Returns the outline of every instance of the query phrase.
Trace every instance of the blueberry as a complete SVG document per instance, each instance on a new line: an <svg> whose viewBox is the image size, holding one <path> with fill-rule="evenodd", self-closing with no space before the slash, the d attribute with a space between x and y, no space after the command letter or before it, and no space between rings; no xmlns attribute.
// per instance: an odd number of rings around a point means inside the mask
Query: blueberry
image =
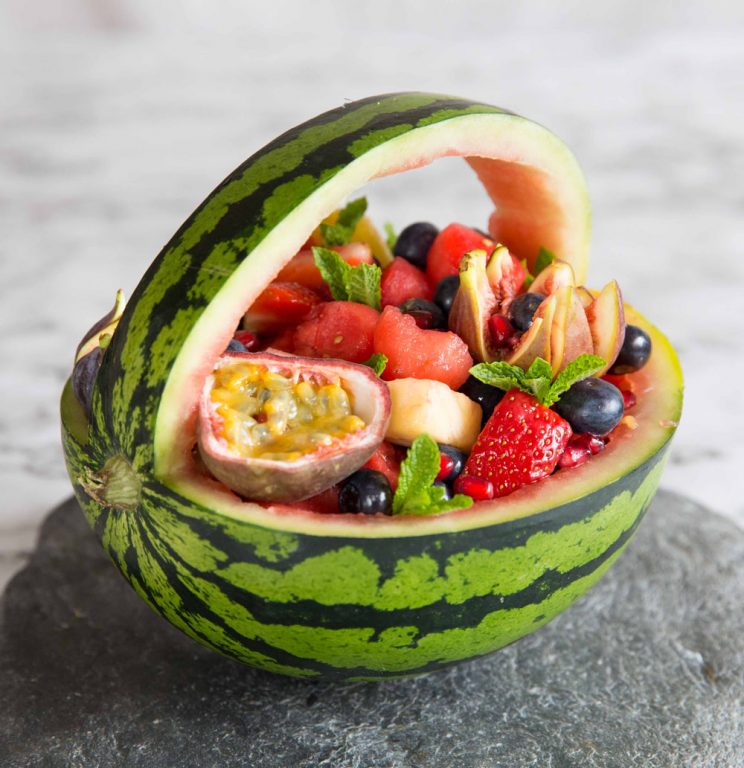
<svg viewBox="0 0 744 768"><path fill-rule="evenodd" d="M227 351L242 352L248 352L247 347L237 340L233 338L229 343L227 347Z"/></svg>
<svg viewBox="0 0 744 768"><path fill-rule="evenodd" d="M455 478L461 474L468 458L467 454L452 446L443 444L439 444L440 454L446 454L452 461L452 467L449 473L445 477L441 478L444 482L449 483L453 482Z"/></svg>
<svg viewBox="0 0 744 768"><path fill-rule="evenodd" d="M624 341L618 356L608 373L615 375L620 375L634 372L640 369L648 362L652 349L652 343L648 334L642 329L633 325L626 325Z"/></svg>
<svg viewBox="0 0 744 768"><path fill-rule="evenodd" d="M459 275L451 275L440 280L436 287L433 298L435 302L447 316L450 312L455 296L459 288Z"/></svg>
<svg viewBox="0 0 744 768"><path fill-rule="evenodd" d="M413 298L405 301L399 305L399 309L403 313L412 315L420 328L428 330L433 329L445 329L447 325L445 315L437 304L430 301L418 298Z"/></svg>
<svg viewBox="0 0 744 768"><path fill-rule="evenodd" d="M433 224L426 222L417 222L406 227L399 235L394 247L394 255L402 257L420 269L425 269L428 252L439 231Z"/></svg>
<svg viewBox="0 0 744 768"><path fill-rule="evenodd" d="M575 383L552 408L569 423L574 433L589 433L593 435L604 435L611 431L619 422L623 416L624 410L623 396L619 389L609 382L596 378L588 378Z"/></svg>
<svg viewBox="0 0 744 768"><path fill-rule="evenodd" d="M378 471L367 469L360 469L345 479L341 485L338 499L339 511L343 513L382 514L391 514L393 494L390 484L385 475Z"/></svg>
<svg viewBox="0 0 744 768"><path fill-rule="evenodd" d="M544 295L537 293L525 293L515 298L512 302L509 309L509 317L514 327L518 330L523 332L529 329L532 324L535 311L545 298Z"/></svg>
<svg viewBox="0 0 744 768"><path fill-rule="evenodd" d="M459 391L481 406L483 414L482 423L484 425L491 415L494 409L504 396L505 392L498 388L484 383L472 376L469 376L465 383L460 387Z"/></svg>

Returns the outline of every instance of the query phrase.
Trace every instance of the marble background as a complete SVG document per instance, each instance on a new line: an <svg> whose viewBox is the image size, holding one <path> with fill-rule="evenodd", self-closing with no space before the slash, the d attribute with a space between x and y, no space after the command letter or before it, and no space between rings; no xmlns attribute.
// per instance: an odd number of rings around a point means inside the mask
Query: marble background
<svg viewBox="0 0 744 768"><path fill-rule="evenodd" d="M70 494L58 438L58 397L80 335L111 305L117 287L130 294L147 265L187 214L228 171L281 130L345 100L393 90L429 90L468 96L506 106L550 126L573 147L586 173L594 205L593 284L617 276L628 299L656 320L679 348L686 374L686 409L663 486L696 498L744 526L744 504L740 493L744 335L741 310L744 273L744 10L740 4L626 2L601 4L484 2L322 2L222 3L131 0L0 0L0 487L4 488L0 524L0 587L24 561L47 510ZM401 227L413 219L486 221L488 202L462 162L442 161L438 166L369 187L373 215Z"/></svg>

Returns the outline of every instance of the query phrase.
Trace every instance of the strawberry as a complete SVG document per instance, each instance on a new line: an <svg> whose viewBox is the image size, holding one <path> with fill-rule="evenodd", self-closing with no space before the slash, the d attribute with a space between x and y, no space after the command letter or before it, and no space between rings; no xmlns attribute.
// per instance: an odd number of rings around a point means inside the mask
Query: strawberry
<svg viewBox="0 0 744 768"><path fill-rule="evenodd" d="M478 437L463 472L463 476L473 476L487 479L493 484L495 497L501 497L551 474L554 470L570 439L572 431L568 423L554 411L540 403L531 395L515 388L508 391L496 408Z"/></svg>

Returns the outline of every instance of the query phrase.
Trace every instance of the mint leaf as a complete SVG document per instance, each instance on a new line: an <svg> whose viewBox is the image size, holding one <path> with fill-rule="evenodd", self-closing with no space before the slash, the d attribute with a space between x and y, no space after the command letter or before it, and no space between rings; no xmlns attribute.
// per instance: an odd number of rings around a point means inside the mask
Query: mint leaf
<svg viewBox="0 0 744 768"><path fill-rule="evenodd" d="M540 247L537 258L535 268L535 276L537 275L553 262L556 259L556 255L549 250L543 247Z"/></svg>
<svg viewBox="0 0 744 768"><path fill-rule="evenodd" d="M575 383L596 373L604 367L605 362L600 356L584 354L571 361L552 383L552 372L550 364L542 358L536 358L527 371L504 362L481 363L470 369L470 374L484 383L506 390L517 388L535 397L542 405L550 407Z"/></svg>
<svg viewBox="0 0 744 768"><path fill-rule="evenodd" d="M564 393L575 383L591 376L596 373L604 367L606 361L601 357L594 355L585 354L579 356L569 363L566 367L557 377L551 386L544 404L550 406L559 400L560 396Z"/></svg>
<svg viewBox="0 0 744 768"><path fill-rule="evenodd" d="M433 483L440 468L439 450L434 440L428 434L421 434L413 442L407 453L406 459L401 463L399 479L393 502L393 514L400 514L406 506L413 506Z"/></svg>
<svg viewBox="0 0 744 768"><path fill-rule="evenodd" d="M384 224L384 233L385 231L387 245L391 252L393 252L398 238L393 226L389 221Z"/></svg>
<svg viewBox="0 0 744 768"><path fill-rule="evenodd" d="M353 267L348 264L335 252L325 248L313 247L312 251L315 262L324 280L328 285L333 299L337 301L349 301L365 304L377 310L381 309L381 270L378 266L363 263Z"/></svg>
<svg viewBox="0 0 744 768"><path fill-rule="evenodd" d="M340 212L335 224L321 224L320 229L322 237L327 245L336 246L347 244L351 240L354 230L366 211L367 207L367 202L366 198L362 197L348 203Z"/></svg>
<svg viewBox="0 0 744 768"><path fill-rule="evenodd" d="M353 230L364 215L368 207L368 203L365 196L349 202L340 212L337 222L337 225L349 228Z"/></svg>
<svg viewBox="0 0 744 768"><path fill-rule="evenodd" d="M457 494L450 499L445 499L445 489L438 486L433 486L431 490L432 496L424 506L409 508L403 514L418 516L427 516L456 510L465 509L471 506L473 502L472 498L466 495Z"/></svg>
<svg viewBox="0 0 744 768"><path fill-rule="evenodd" d="M526 274L523 285L524 289L528 290L531 285L534 281L535 277L531 273L527 264L527 260L523 258L519 261L525 270Z"/></svg>
<svg viewBox="0 0 744 768"><path fill-rule="evenodd" d="M368 360L363 363L366 366L372 368L377 376L381 375L387 366L388 360L387 356L381 353L374 353Z"/></svg>
<svg viewBox="0 0 744 768"><path fill-rule="evenodd" d="M545 360L543 358L537 357L528 368L525 374L527 378L536 378L540 377L552 379L552 369L549 363Z"/></svg>
<svg viewBox="0 0 744 768"><path fill-rule="evenodd" d="M413 442L408 451L406 459L402 462L398 485L393 501L393 515L402 514L424 516L468 507L472 505L472 498L459 494L449 500L445 498L445 488L433 485L440 468L440 453L436 443L428 434L421 434Z"/></svg>
<svg viewBox="0 0 744 768"><path fill-rule="evenodd" d="M518 367L502 361L487 363L480 363L470 369L469 373L482 382L487 384L507 391L515 387L521 389L526 375L524 370Z"/></svg>
<svg viewBox="0 0 744 768"><path fill-rule="evenodd" d="M344 277L344 282L350 301L365 304L377 310L381 310L381 269L375 265L362 263L357 266L349 268Z"/></svg>
<svg viewBox="0 0 744 768"><path fill-rule="evenodd" d="M321 247L313 247L312 250L315 263L319 270L323 279L329 287L333 299L341 301L348 300L347 291L345 283L346 272L352 268L335 252Z"/></svg>
<svg viewBox="0 0 744 768"><path fill-rule="evenodd" d="M530 391L540 403L544 403L550 389L552 377L552 370L550 364L545 360L539 357L534 360L525 373L525 377L522 383L524 387L526 387L525 391Z"/></svg>
<svg viewBox="0 0 744 768"><path fill-rule="evenodd" d="M516 388L531 395L541 403L545 405L551 389L552 371L550 364L542 358L536 358L526 372L521 368L502 361L489 363L481 363L470 369L471 375L486 384L497 387L506 391Z"/></svg>

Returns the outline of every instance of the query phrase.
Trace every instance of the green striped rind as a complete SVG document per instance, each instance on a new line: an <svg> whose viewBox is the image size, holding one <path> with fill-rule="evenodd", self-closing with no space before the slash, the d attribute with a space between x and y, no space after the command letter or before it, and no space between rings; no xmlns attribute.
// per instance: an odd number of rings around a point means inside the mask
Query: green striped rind
<svg viewBox="0 0 744 768"><path fill-rule="evenodd" d="M276 531L224 517L179 496L155 481L145 481L136 510L99 505L79 482L75 490L87 517L114 563L145 601L171 623L201 643L237 659L271 671L297 676L349 679L369 679L419 673L496 650L545 624L595 583L628 543L657 486L663 464L663 451L615 483L573 502L529 517L486 528L436 535L378 539L316 536ZM86 477L93 449L65 431L65 450L71 477Z"/></svg>
<svg viewBox="0 0 744 768"><path fill-rule="evenodd" d="M470 114L511 114L495 107L437 95L413 93L389 95L358 101L325 114L282 135L236 169L208 197L169 242L147 272L129 302L104 360L94 398L94 437L130 458L137 471L151 472L154 460L153 438L164 386L185 340L203 312L247 255L300 203L359 156L395 137L420 127Z"/></svg>

